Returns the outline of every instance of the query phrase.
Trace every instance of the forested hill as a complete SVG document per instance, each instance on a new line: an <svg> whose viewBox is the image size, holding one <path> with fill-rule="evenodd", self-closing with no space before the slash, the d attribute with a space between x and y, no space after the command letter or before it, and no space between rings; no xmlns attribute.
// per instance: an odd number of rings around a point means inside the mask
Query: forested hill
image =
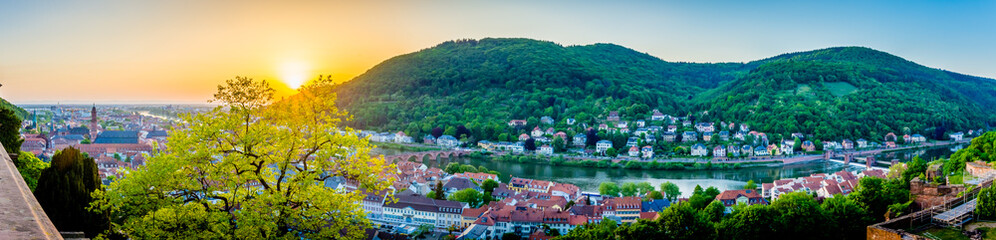
<svg viewBox="0 0 996 240"><path fill-rule="evenodd" d="M27 111L9 102L4 99L0 98L0 108L5 108L13 110L17 116L23 119L27 117L28 115Z"/></svg>
<svg viewBox="0 0 996 240"><path fill-rule="evenodd" d="M993 111L983 111L996 107L996 82L990 79L969 76L925 67L890 54L862 47L842 47L787 54L747 63L720 63L716 64L667 62L653 56L613 44L599 44L580 46L563 46L550 42L526 39L487 39L450 41L416 52L395 57L381 63L354 79L338 86L339 102L356 117L350 124L358 128L381 130L404 130L410 134L421 134L436 126L444 127L465 125L469 128L499 127L511 119L537 119L544 115L559 120L570 117L589 123L600 120L610 111L619 111L624 119L646 118L654 108L671 115L692 115L706 120L746 122L758 129L775 133L806 132L827 139L880 136L886 132L923 132L926 128L941 127L952 129L978 128L993 122Z"/></svg>
<svg viewBox="0 0 996 240"><path fill-rule="evenodd" d="M605 44L566 47L550 42L525 39L483 39L445 42L434 47L390 59L338 87L339 101L356 117L351 124L362 128L407 129L409 123L432 125L461 125L474 123L506 122L510 119L526 119L530 117L550 116L557 119L573 117L586 122L611 110L620 110L627 116L648 115L651 109L659 109L664 112L675 113L687 111L686 101L698 93L736 79L737 75L747 71L741 63L722 64L673 63L617 45Z"/></svg>
<svg viewBox="0 0 996 240"><path fill-rule="evenodd" d="M695 100L696 110L708 110L708 114L700 113L704 121L713 119L748 123L756 129L764 132L781 133L801 132L813 134L819 139L869 138L878 140L888 132L903 133L925 133L942 132L947 129L958 130L981 128L994 121L994 112L987 110L996 107L996 81L928 68L887 53L861 47L839 47L799 53L787 54L746 64L752 69L747 75L701 95Z"/></svg>

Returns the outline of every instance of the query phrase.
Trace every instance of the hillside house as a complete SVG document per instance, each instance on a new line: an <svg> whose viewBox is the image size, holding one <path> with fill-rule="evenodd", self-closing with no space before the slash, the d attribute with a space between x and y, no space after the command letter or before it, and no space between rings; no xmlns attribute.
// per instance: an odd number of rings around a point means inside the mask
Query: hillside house
<svg viewBox="0 0 996 240"><path fill-rule="evenodd" d="M618 121L620 120L620 116L618 111L610 111L607 118L607 121Z"/></svg>
<svg viewBox="0 0 996 240"><path fill-rule="evenodd" d="M653 158L653 153L654 155L653 148L654 147L647 145L649 146L643 146L641 149L641 154L642 158L644 158L648 159Z"/></svg>
<svg viewBox="0 0 996 240"><path fill-rule="evenodd" d="M553 153L553 148L550 146L545 144L543 145L537 149L537 151L539 154L548 155L552 155Z"/></svg>
<svg viewBox="0 0 996 240"><path fill-rule="evenodd" d="M554 123L554 119L548 116L542 116L540 120L540 121L542 124L551 125Z"/></svg>
<svg viewBox="0 0 996 240"><path fill-rule="evenodd" d="M701 156L703 157L708 155L708 151L704 144L700 144L702 143L697 143L691 147L690 154L693 156Z"/></svg>
<svg viewBox="0 0 996 240"><path fill-rule="evenodd" d="M543 136L544 132L541 128L537 126L538 127L533 127L535 128L531 131L530 135L535 138L536 137L538 137Z"/></svg>
<svg viewBox="0 0 996 240"><path fill-rule="evenodd" d="M601 140L597 142L596 143L596 152L601 153L605 153L606 150L612 147L612 142L607 140Z"/></svg>
<svg viewBox="0 0 996 240"><path fill-rule="evenodd" d="M719 146L714 147L712 151L714 157L725 157L727 156L727 152L725 147L721 145L717 145Z"/></svg>
<svg viewBox="0 0 996 240"><path fill-rule="evenodd" d="M573 139L572 144L575 146L582 147L586 145L587 138L585 134L579 133L575 135L574 135L572 141Z"/></svg>
<svg viewBox="0 0 996 240"><path fill-rule="evenodd" d="M633 157L639 157L640 152L639 147L635 146L631 146L628 150L628 156Z"/></svg>
<svg viewBox="0 0 996 240"><path fill-rule="evenodd" d="M693 142L698 141L697 137L695 132L691 131L686 131L682 133L682 142Z"/></svg>

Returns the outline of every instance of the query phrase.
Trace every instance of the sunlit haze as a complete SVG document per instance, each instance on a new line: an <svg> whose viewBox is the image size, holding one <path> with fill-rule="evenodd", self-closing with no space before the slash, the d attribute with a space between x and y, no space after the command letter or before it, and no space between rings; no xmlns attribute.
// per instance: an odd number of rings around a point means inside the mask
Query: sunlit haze
<svg viewBox="0 0 996 240"><path fill-rule="evenodd" d="M455 39L494 37L525 37L571 45L606 42L618 44L671 61L710 62L738 62L754 60L783 53L839 46L865 46L885 51L931 67L996 78L996 4L991 1L905 1L870 3L862 1L835 1L823 4L780 1L765 3L742 1L699 3L617 1L595 2L573 1L249 1L77 1L61 2L39 1L9 1L0 4L0 96L15 103L77 102L81 103L150 102L205 103L220 82L238 75L271 80L283 96L318 74L331 74L336 81L347 81L384 60Z"/></svg>

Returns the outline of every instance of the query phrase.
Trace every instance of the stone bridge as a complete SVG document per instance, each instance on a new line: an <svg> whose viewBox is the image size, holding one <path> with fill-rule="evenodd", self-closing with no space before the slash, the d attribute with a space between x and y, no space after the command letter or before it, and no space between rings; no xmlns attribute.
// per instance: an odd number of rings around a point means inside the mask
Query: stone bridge
<svg viewBox="0 0 996 240"><path fill-rule="evenodd" d="M466 155L472 152L468 150L444 150L440 151L416 152L393 155L385 155L384 158L386 162L396 163L402 161L422 162L425 160L437 160L441 157L449 159L453 159L453 158Z"/></svg>

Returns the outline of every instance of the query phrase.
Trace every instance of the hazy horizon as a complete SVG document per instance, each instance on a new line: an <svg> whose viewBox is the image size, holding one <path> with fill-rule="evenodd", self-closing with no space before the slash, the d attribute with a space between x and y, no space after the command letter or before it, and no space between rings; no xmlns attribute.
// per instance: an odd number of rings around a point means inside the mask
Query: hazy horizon
<svg viewBox="0 0 996 240"><path fill-rule="evenodd" d="M294 92L287 87L324 73L339 81L349 80L377 64L392 57L428 48L448 40L514 37L549 41L564 45L616 44L669 61L694 62L746 62L788 53L840 46L863 46L887 52L928 67L990 78L996 77L996 45L995 2L956 1L952 2L912 1L871 3L856 1L821 3L778 1L760 3L735 1L702 3L629 1L611 3L579 1L530 2L526 1L491 2L444 1L402 2L299 1L274 3L225 1L199 2L10 2L0 9L0 22L9 27L0 28L0 96L16 104L50 104L58 102L105 103L201 104L211 97L218 84L237 75L270 80L283 96Z"/></svg>

